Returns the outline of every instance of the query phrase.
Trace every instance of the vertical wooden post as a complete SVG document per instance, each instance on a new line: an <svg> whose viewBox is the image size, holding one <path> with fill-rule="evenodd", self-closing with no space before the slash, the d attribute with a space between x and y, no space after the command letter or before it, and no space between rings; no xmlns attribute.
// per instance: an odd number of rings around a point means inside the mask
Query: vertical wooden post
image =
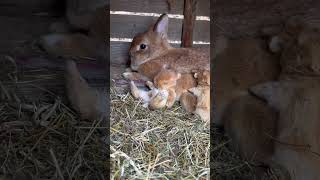
<svg viewBox="0 0 320 180"><path fill-rule="evenodd" d="M182 42L181 46L184 47L192 47L193 43L193 29L196 16L196 12L197 0L184 0L184 16L182 32Z"/></svg>

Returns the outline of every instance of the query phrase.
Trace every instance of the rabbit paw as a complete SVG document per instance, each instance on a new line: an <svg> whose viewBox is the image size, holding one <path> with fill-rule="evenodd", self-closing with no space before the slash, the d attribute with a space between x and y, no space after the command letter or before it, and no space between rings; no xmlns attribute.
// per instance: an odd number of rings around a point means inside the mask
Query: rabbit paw
<svg viewBox="0 0 320 180"><path fill-rule="evenodd" d="M132 73L130 72L126 72L122 74L124 78L128 80L132 80Z"/></svg>
<svg viewBox="0 0 320 180"><path fill-rule="evenodd" d="M153 83L151 81L147 81L146 83L147 87L149 87L151 89L155 88Z"/></svg>

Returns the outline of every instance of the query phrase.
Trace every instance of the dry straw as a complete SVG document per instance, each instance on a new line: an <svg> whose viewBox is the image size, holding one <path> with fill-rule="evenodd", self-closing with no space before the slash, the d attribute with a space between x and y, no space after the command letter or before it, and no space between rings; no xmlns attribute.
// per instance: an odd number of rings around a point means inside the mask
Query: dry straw
<svg viewBox="0 0 320 180"><path fill-rule="evenodd" d="M55 94L45 89L38 89L37 92L44 90L42 94L34 94L38 97L36 101L30 101L25 99L22 95L24 94L23 90L29 89L24 86L33 87L34 91L38 85L32 83L37 82L43 78L47 81L51 78L57 78L46 71L46 74L37 73L23 77L23 74L18 75L22 80L15 78L17 81L2 80L0 84L0 179L30 179L96 179L106 179L109 172L108 161L108 146L104 141L106 135L102 135L95 129L97 121L88 121L80 120L76 114ZM30 92L25 93L30 95Z"/></svg>
<svg viewBox="0 0 320 180"><path fill-rule="evenodd" d="M172 109L151 111L143 107L140 101L134 100L130 94L118 94L114 88L111 88L111 149L112 179L205 179L209 179L209 163L210 135L209 128L196 116L189 115L182 110L180 106L174 106Z"/></svg>
<svg viewBox="0 0 320 180"><path fill-rule="evenodd" d="M134 100L130 94L118 93L117 88L112 87L111 90L111 133L111 179L209 179L210 175L212 179L217 180L248 179L252 180L259 179L252 165L248 162L241 160L238 155L229 148L230 141L228 137L224 135L222 130L215 128L211 129L213 140L213 147L210 147L210 128L202 122L198 116L188 114L180 106L176 105L171 109L167 109L152 111L142 107L140 100ZM261 175L263 180L278 180L278 175L274 170L270 170ZM209 161L210 157L211 150L211 162Z"/></svg>

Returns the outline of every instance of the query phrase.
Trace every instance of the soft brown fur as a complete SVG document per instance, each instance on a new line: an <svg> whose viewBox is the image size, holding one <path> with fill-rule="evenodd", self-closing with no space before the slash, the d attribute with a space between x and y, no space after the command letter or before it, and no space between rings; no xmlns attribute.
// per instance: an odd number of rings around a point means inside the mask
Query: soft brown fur
<svg viewBox="0 0 320 180"><path fill-rule="evenodd" d="M168 104L169 98L162 95L162 94L159 93L155 95L151 100L149 106L149 108L153 110L160 109L164 107L168 106ZM171 95L172 97L172 94Z"/></svg>
<svg viewBox="0 0 320 180"><path fill-rule="evenodd" d="M319 62L320 54L320 30L305 23L299 19L294 18L287 21L286 27L281 33L277 35L272 38L269 45L270 49L281 54L280 62L282 69L281 73L281 77L298 76L313 76L320 75L320 60ZM280 48L274 48L274 46L278 47Z"/></svg>
<svg viewBox="0 0 320 180"><path fill-rule="evenodd" d="M181 74L176 72L173 70L165 69L163 69L155 76L153 84L151 81L147 81L147 85L151 90L147 92L143 90L138 89L134 84L132 81L130 87L132 95L136 98L144 99L148 105L151 109L159 109L165 107L165 106L169 108L172 107L177 98L177 95L175 90L177 81L181 76Z"/></svg>
<svg viewBox="0 0 320 180"><path fill-rule="evenodd" d="M109 5L105 2L101 0L95 0L89 3L87 1L75 0L67 0L67 13L68 23L65 28L52 29L53 33L41 37L40 41L40 45L50 54L56 56L69 57L96 58L107 58L108 55L106 50L105 39L107 37L108 29L108 19L106 10ZM79 33L73 33L69 31L74 29L88 30L88 35L83 34ZM66 29L66 32L61 32L60 29ZM52 27L59 27L59 25L55 25L57 26Z"/></svg>
<svg viewBox="0 0 320 180"><path fill-rule="evenodd" d="M203 72L198 72L194 74L194 76L197 80L197 87L190 88L189 91L197 97L196 100L196 104L195 108L194 113L199 115L203 121L208 122L210 122L210 72L208 71L201 71ZM190 102L191 106L193 103L194 102Z"/></svg>
<svg viewBox="0 0 320 180"><path fill-rule="evenodd" d="M159 109L165 107L167 103L168 97L168 90L160 91L160 90L155 88L153 83L149 81L145 83L147 84L147 85L150 89L150 91L146 91L138 88L134 83L132 80L130 83L131 94L137 99L141 99L144 104L143 105L144 107L148 107L148 106L152 109ZM152 103L150 105L150 103L152 99Z"/></svg>
<svg viewBox="0 0 320 180"><path fill-rule="evenodd" d="M181 105L187 112L192 113L195 111L197 102L197 97L191 93L190 92L186 92L182 94L180 98L180 103Z"/></svg>
<svg viewBox="0 0 320 180"><path fill-rule="evenodd" d="M178 49L168 49L164 55L160 56L159 56L141 64L137 63L135 61L131 61L135 64L130 66L137 69L133 69L136 70L140 73L149 78L151 78L157 74L158 73L158 69L157 68L162 66L165 64L172 68L181 73L191 73L192 71L199 70L210 70L209 63L209 51L194 49L180 48L176 48ZM138 66L138 68L135 67Z"/></svg>
<svg viewBox="0 0 320 180"><path fill-rule="evenodd" d="M230 137L232 141L231 145L243 158L252 162L264 163L268 163L271 157L274 150L272 137L274 137L276 132L276 123L277 115L275 111L271 108L264 102L248 94L235 99L234 99L226 109L223 117L224 123L224 127L227 133Z"/></svg>
<svg viewBox="0 0 320 180"><path fill-rule="evenodd" d="M175 101L179 101L183 108L189 112L193 112L195 110L196 102L196 97L187 90L189 89L196 86L198 84L197 83L194 77L191 73L186 73L180 75L182 76L178 79L174 88L175 89L174 94L171 90L172 95L171 97L175 96ZM139 73L133 72L126 72L122 74L124 75L124 77L128 79L142 79L148 81L151 79L147 78ZM156 105L153 109L158 109ZM159 98L158 96L158 100L161 100L160 96Z"/></svg>
<svg viewBox="0 0 320 180"><path fill-rule="evenodd" d="M200 71L202 72L198 72L194 74L194 76L197 80L197 85L200 86L210 86L210 71Z"/></svg>
<svg viewBox="0 0 320 180"><path fill-rule="evenodd" d="M168 90L169 94L166 105L166 107L171 108L176 100L177 98L176 99L177 94L175 88L176 90L177 79L178 81L181 77L181 74L176 72L172 70L163 69L160 73L156 75L154 79L154 83L155 87L161 90ZM154 101L153 98L150 103L151 107L153 107L153 109L156 109L156 102L158 101Z"/></svg>
<svg viewBox="0 0 320 180"><path fill-rule="evenodd" d="M319 111L320 105L320 97L319 93L320 89L319 83L320 83L319 79L306 79L302 80L284 80L277 82L271 82L258 85L252 88L252 91L257 95L267 100L270 105L279 111L279 117L277 133L275 144L275 152L273 156L273 160L283 166L288 170L292 180L298 180L302 179L307 180L315 180L320 177L320 173L319 169L320 165L320 133L319 129L320 125L320 115Z"/></svg>
<svg viewBox="0 0 320 180"><path fill-rule="evenodd" d="M273 144L269 137L275 134L276 112L264 102L251 95L248 91L251 86L267 81L274 80L278 77L280 71L280 67L276 57L269 53L262 40L251 38L246 38L234 40L229 40L223 37L219 37L216 43L214 55L213 85L214 101L215 105L213 110L215 115L211 122L220 126L224 126L225 130L231 139L231 144L240 155L246 160L261 163L269 163L273 152Z"/></svg>
<svg viewBox="0 0 320 180"><path fill-rule="evenodd" d="M272 38L269 46L271 50L281 55L280 59L282 71L278 81L274 81L260 84L250 88L251 92L265 100L280 114L276 124L276 135L273 137L274 141L274 152L272 155L272 161L284 167L289 173L291 180L317 180L320 176L320 135L319 131L320 123L319 119L320 99L319 93L320 89L320 74L319 47L320 31L297 19L293 18L288 21L283 32Z"/></svg>
<svg viewBox="0 0 320 180"><path fill-rule="evenodd" d="M131 59L131 68L146 76L150 78L157 74L156 68L160 66L167 65L171 68L175 69L180 73L189 73L193 70L210 70L209 54L209 48L202 49L200 48L175 48L170 45L167 38L168 22L169 21L168 16L164 14L159 19L157 23L153 26L151 26L147 32L136 35L133 40L130 47L129 52ZM140 44L146 44L146 49L140 49Z"/></svg>
<svg viewBox="0 0 320 180"><path fill-rule="evenodd" d="M107 101L106 97L103 93L93 89L87 83L81 76L74 61L67 61L66 66L66 74L65 74L67 94L70 102L73 108L79 113L81 118L84 119L95 120L101 118L101 116L106 116L107 104L106 106Z"/></svg>
<svg viewBox="0 0 320 180"><path fill-rule="evenodd" d="M214 60L214 67L213 74L215 85L214 83L215 110L214 108L215 114L214 123L221 125L223 124L221 117L223 116L224 110L233 99L247 94L247 89L251 86L263 82L276 79L279 73L279 66L276 58L271 55L259 40L250 38L234 40L227 40L223 41L222 45L216 43L217 49L220 49ZM250 114L247 114L248 118L250 118ZM224 48L219 48L219 46L223 46Z"/></svg>
<svg viewBox="0 0 320 180"><path fill-rule="evenodd" d="M124 73L124 77L131 80L142 79L152 80L160 71L162 66L166 66L182 74L181 78L177 81L176 90L177 97L185 97L180 100L185 101L180 103L187 109L190 109L195 102L187 102L194 99L191 94L187 92L188 89L196 86L195 80L192 76L191 72L197 70L210 70L209 53L209 49L191 48L174 48L170 46L167 39L168 19L168 15L162 15L154 26L151 26L147 32L136 35L133 40L129 52L131 59L131 68L138 72L128 72ZM140 44L146 44L146 49L140 49Z"/></svg>
<svg viewBox="0 0 320 180"><path fill-rule="evenodd" d="M210 122L210 86L198 86L196 87L190 88L189 91L197 97L197 101L196 108L194 112L194 113L199 115L203 121L208 122Z"/></svg>

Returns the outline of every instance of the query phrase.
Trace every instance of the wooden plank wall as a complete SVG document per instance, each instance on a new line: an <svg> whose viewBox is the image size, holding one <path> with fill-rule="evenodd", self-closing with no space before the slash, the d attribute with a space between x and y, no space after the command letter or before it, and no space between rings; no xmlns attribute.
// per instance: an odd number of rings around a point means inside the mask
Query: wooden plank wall
<svg viewBox="0 0 320 180"><path fill-rule="evenodd" d="M302 18L307 22L320 27L320 12L318 7L320 7L320 1L316 0L280 0L282 1L274 0L261 0L257 1L245 0L215 0L214 6L213 17L215 17L214 28L214 36L225 35L234 38L260 36L262 27L268 27L272 26L277 27L281 27L285 21L289 18L293 16L298 16Z"/></svg>
<svg viewBox="0 0 320 180"><path fill-rule="evenodd" d="M176 14L183 15L184 0L175 0L170 12L168 12L168 5L166 0L111 0L110 11L126 11L133 12L156 13L162 14L163 13ZM132 38L138 33L146 31L150 24L153 24L157 19L157 17L140 16L124 15L120 15L110 14L110 38ZM117 66L127 64L129 60L128 57L128 49L131 43L127 42L110 42L110 60L111 66ZM196 21L194 31L194 41L201 41L210 42L210 21ZM170 18L169 23L169 31L168 35L170 40L181 40L182 26L183 19L176 19ZM210 16L210 0L198 0L197 12L196 16ZM208 45L193 45L196 46L210 46ZM172 44L175 46L181 46L178 44Z"/></svg>
<svg viewBox="0 0 320 180"><path fill-rule="evenodd" d="M65 6L65 0L0 0L0 16L12 16L10 17L23 15L25 16L40 15L44 16L55 15L59 15L57 16L63 15Z"/></svg>

